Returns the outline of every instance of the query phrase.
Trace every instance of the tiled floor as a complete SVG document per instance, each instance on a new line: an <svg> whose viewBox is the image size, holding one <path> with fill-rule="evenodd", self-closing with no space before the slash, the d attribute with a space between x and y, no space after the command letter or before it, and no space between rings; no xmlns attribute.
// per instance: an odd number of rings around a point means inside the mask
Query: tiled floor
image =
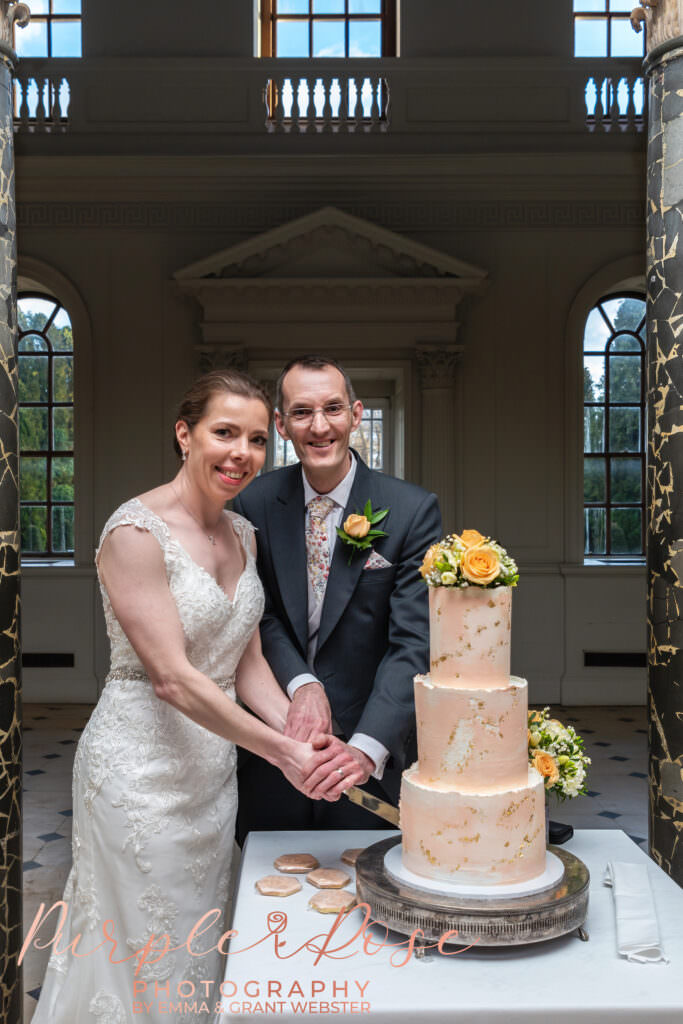
<svg viewBox="0 0 683 1024"><path fill-rule="evenodd" d="M71 861L71 772L75 747L91 709L82 705L27 705L25 709L24 788L24 926L32 921L41 901L48 907L60 899ZM645 708L552 708L553 716L573 725L585 739L587 750L593 761L589 777L589 796L551 807L551 817L581 828L620 828L641 845L647 845L647 736ZM31 950L24 959L25 1024L31 1021L49 952Z"/></svg>

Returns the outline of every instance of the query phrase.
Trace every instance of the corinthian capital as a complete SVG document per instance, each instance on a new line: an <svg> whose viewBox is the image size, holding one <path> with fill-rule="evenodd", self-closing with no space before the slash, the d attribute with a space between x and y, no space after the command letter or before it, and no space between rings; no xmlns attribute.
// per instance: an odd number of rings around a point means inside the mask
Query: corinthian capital
<svg viewBox="0 0 683 1024"><path fill-rule="evenodd" d="M13 34L12 29L15 22L18 26L23 27L28 25L31 15L29 6L25 3L19 2L15 2L15 0L0 0L0 40L8 46L12 48L13 40Z"/></svg>
<svg viewBox="0 0 683 1024"><path fill-rule="evenodd" d="M422 344L417 347L416 352L421 388L425 390L450 388L454 386L456 375L456 367L462 353L462 346L453 345Z"/></svg>
<svg viewBox="0 0 683 1024"><path fill-rule="evenodd" d="M677 38L683 34L683 0L641 0L640 5L633 10L631 16L631 21L635 30L640 32L644 21L647 29L647 49L649 53L661 44Z"/></svg>

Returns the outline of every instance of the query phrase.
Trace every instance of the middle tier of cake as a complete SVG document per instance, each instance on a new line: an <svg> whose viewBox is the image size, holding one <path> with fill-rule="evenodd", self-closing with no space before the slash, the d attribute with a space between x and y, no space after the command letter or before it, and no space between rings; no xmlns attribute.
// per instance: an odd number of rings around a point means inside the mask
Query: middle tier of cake
<svg viewBox="0 0 683 1024"><path fill-rule="evenodd" d="M527 719L527 682L519 677L510 677L506 688L489 689L456 688L438 683L428 675L415 677L415 698L417 729L418 763L416 770L417 780L431 787L456 788L461 792L484 793L523 786L527 783L528 770Z"/></svg>

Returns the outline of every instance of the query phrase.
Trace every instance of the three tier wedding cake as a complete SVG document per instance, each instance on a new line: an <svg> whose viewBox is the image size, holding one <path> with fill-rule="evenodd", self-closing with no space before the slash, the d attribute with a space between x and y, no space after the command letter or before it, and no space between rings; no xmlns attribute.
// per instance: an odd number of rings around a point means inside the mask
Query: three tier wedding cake
<svg viewBox="0 0 683 1024"><path fill-rule="evenodd" d="M430 673L415 677L418 761L403 774L400 802L403 864L408 870L429 879L468 885L492 886L525 882L543 874L546 864L545 802L543 778L528 762L527 719L527 682L510 674L511 594L518 577L516 564L499 545L475 531L464 531L460 536L452 535L428 550L421 571L429 588L430 620Z"/></svg>

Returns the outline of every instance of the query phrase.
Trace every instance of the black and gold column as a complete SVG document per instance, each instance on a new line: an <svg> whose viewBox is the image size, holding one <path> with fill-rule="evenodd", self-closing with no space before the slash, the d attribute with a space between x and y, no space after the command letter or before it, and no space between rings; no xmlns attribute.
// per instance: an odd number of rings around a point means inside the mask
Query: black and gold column
<svg viewBox="0 0 683 1024"><path fill-rule="evenodd" d="M21 702L19 636L19 559L16 316L16 220L15 213L12 74L16 58L12 48L13 23L26 24L30 15L26 5L0 0L0 845L0 1023L20 1024L22 1017L22 987L18 956L21 946L21 896L22 874L21 839Z"/></svg>
<svg viewBox="0 0 683 1024"><path fill-rule="evenodd" d="M683 33L678 0L660 0L656 7L646 7L648 54L645 64L649 85L649 127L647 201L648 371L648 614L650 749L650 854L679 884L683 885L683 352Z"/></svg>

